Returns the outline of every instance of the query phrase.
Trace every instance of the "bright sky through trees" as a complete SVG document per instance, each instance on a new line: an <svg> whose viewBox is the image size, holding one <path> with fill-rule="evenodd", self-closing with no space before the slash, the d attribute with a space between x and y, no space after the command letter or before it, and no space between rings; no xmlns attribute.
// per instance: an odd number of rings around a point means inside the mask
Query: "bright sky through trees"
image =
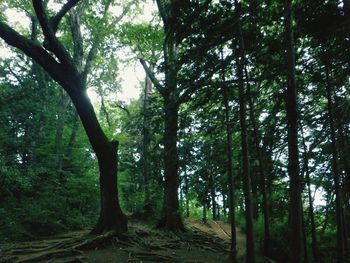
<svg viewBox="0 0 350 263"><path fill-rule="evenodd" d="M145 75L144 71L142 67L137 60L131 62L120 65L121 89L119 93L116 95L116 99L128 102L132 99L136 99L140 93L140 81L144 81ZM153 2L148 0L141 4L140 12L136 16L133 20L140 22L146 22L151 21L156 11L156 7ZM9 22L9 25L16 26L25 27L29 27L30 22L28 18L24 13L17 11L13 9L9 9L5 11L5 12ZM11 51L9 47L5 45L3 40L0 38L0 56L2 58L11 56ZM118 56L122 58L126 55L130 55L130 51L127 47L123 49L118 51ZM98 101L97 94L92 90L94 89L89 89L88 92L90 99L94 102ZM50 2L50 8L55 10L59 10L61 5ZM111 10L117 15L120 13L120 8L117 7ZM129 17L125 18L129 20Z"/></svg>

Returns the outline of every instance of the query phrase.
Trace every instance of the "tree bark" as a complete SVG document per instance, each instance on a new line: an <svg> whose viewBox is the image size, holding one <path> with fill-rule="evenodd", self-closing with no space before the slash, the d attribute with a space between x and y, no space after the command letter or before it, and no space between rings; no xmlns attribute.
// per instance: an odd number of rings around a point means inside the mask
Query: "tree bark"
<svg viewBox="0 0 350 263"><path fill-rule="evenodd" d="M245 97L244 89L243 84L243 80L239 88L240 92L239 99L240 103L240 119L241 137L242 159L242 166L243 188L245 200L245 210L246 232L246 242L247 252L246 257L247 262L251 263L255 262L254 235L253 226L253 216L252 205L251 188L250 175L249 162L248 143L246 122Z"/></svg>
<svg viewBox="0 0 350 263"><path fill-rule="evenodd" d="M265 256L269 256L271 250L270 245L270 217L268 200L266 190L266 185L265 170L262 152L260 146L260 132L257 126L256 122L255 109L251 94L250 86L247 81L247 88L250 118L253 129L253 133L255 146L258 158L259 165L260 181L260 186L262 194L263 209L264 221L264 225L263 252ZM247 69L245 67L245 75L248 80L248 76Z"/></svg>
<svg viewBox="0 0 350 263"><path fill-rule="evenodd" d="M302 213L301 209L302 205L301 199L302 183L302 179L300 175L299 168L298 131L297 122L297 91L295 77L295 64L294 41L292 25L292 0L285 0L285 34L287 54L286 52L287 68L286 67L287 82L286 106L287 116L288 162L288 172L290 179L290 228L289 260L290 262L301 263L303 260L303 246L302 223Z"/></svg>
<svg viewBox="0 0 350 263"><path fill-rule="evenodd" d="M251 187L250 170L249 163L248 140L246 120L246 98L243 75L244 77L245 55L245 51L243 35L241 30L240 21L240 11L241 7L236 0L235 3L235 7L237 11L238 19L237 25L238 31L238 47L236 51L237 55L236 60L237 70L237 74L239 89L239 107L241 136L242 166L243 189L244 193L245 201L245 210L246 232L246 262L251 263L255 263L255 246L254 241L253 218L252 204Z"/></svg>
<svg viewBox="0 0 350 263"><path fill-rule="evenodd" d="M68 92L77 111L97 158L100 172L100 184L101 206L101 210L99 219L96 225L92 231L95 234L110 230L114 230L121 233L127 231L127 220L125 216L122 212L119 204L117 182L117 172L118 168L117 159L118 142L114 141L110 142L105 135L97 119L92 105L87 95L85 90L74 90L70 88Z"/></svg>
<svg viewBox="0 0 350 263"><path fill-rule="evenodd" d="M74 117L71 134L67 145L66 147L65 154L65 158L70 159L72 155L73 151L73 148L75 144L77 136L77 134L79 127L79 120L80 120L78 115L76 111L75 110Z"/></svg>
<svg viewBox="0 0 350 263"><path fill-rule="evenodd" d="M332 158L332 169L333 175L335 196L336 208L336 214L337 236L337 259L339 263L345 262L345 244L344 235L343 214L342 201L340 185L340 178L338 170L338 155L337 150L335 128L334 124L333 107L331 88L329 73L330 70L327 62L325 67L326 79L326 84L328 115L330 130Z"/></svg>
<svg viewBox="0 0 350 263"><path fill-rule="evenodd" d="M186 217L188 218L190 217L190 213L189 198L189 186L188 177L186 172L185 170L184 179L184 187L185 201Z"/></svg>
<svg viewBox="0 0 350 263"><path fill-rule="evenodd" d="M236 261L237 251L236 231L235 216L235 205L234 182L233 170L232 149L232 129L230 119L229 101L228 96L228 91L226 85L223 88L223 95L225 111L226 132L227 148L227 179L229 191L228 194L230 224L231 228L231 236L230 257L234 263ZM223 201L223 206L226 215L225 201Z"/></svg>
<svg viewBox="0 0 350 263"><path fill-rule="evenodd" d="M179 165L177 143L178 119L178 106L176 101L175 101L169 96L171 98L164 98L165 115L164 116L165 127L164 140L164 147L165 191L165 199L166 211L164 227L168 230L173 231L184 231L185 229L181 217L179 209L178 191L179 183L178 167Z"/></svg>
<svg viewBox="0 0 350 263"><path fill-rule="evenodd" d="M316 235L316 229L314 213L313 200L311 190L310 174L308 162L309 164L309 162L307 154L307 147L305 141L302 123L301 126L302 141L303 149L303 158L304 164L305 178L307 186L308 195L309 209L310 220L311 236L312 250L314 262L316 263L320 262Z"/></svg>
<svg viewBox="0 0 350 263"><path fill-rule="evenodd" d="M213 176L211 169L210 167L208 170L208 174L209 184L210 192L212 207L212 220L217 220L217 206L215 198L216 198L215 188L215 184ZM211 153L211 150L210 151Z"/></svg>
<svg viewBox="0 0 350 263"><path fill-rule="evenodd" d="M150 143L150 124L149 103L149 97L152 86L152 82L146 74L144 90L143 107L142 112L143 110L143 129L142 152L142 165L144 181L144 190L145 194L144 201L144 212L147 216L152 214L152 205L150 199L150 188L149 181L151 172L150 169L149 147Z"/></svg>
<svg viewBox="0 0 350 263"><path fill-rule="evenodd" d="M65 91L62 90L61 94L61 98L57 116L58 116L56 128L55 141L55 145L54 150L56 162L56 167L57 171L60 175L60 179L63 180L62 173L61 169L62 171L63 153L63 136L66 117L66 112L68 108L70 100L68 96Z"/></svg>

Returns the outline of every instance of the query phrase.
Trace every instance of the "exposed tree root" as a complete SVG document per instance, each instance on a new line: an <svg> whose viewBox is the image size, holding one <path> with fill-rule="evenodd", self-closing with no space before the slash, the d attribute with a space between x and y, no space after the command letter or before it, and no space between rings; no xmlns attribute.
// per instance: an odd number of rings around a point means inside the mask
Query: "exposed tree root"
<svg viewBox="0 0 350 263"><path fill-rule="evenodd" d="M228 255L229 251L229 244L222 239L200 231L195 231L192 233L176 233L156 230L143 225L136 225L129 228L128 234L118 234L114 231L95 236L89 235L85 232L76 233L69 236L62 236L51 239L39 241L20 243L16 245L10 246L6 249L1 251L5 256L0 259L0 263L6 262L7 263L13 262L18 263L30 262L81 263L91 262L88 256L95 251L106 248L113 254L122 253L127 257L127 262L196 262L198 263L202 261L190 257L192 251L199 253L211 253L217 255Z"/></svg>

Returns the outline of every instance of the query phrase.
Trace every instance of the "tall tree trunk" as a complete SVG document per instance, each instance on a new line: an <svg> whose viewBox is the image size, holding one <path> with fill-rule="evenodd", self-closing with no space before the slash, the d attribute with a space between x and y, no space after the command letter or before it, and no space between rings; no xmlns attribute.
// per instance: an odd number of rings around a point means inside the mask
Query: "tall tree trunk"
<svg viewBox="0 0 350 263"><path fill-rule="evenodd" d="M287 66L286 70L287 78L287 92L286 100L288 143L288 172L290 179L290 233L289 256L289 262L300 263L303 261L303 246L302 223L302 213L301 209L302 205L301 199L302 181L299 170L298 136L297 117L297 91L295 77L295 64L294 41L292 25L292 0L285 0L285 35L287 54Z"/></svg>
<svg viewBox="0 0 350 263"><path fill-rule="evenodd" d="M302 212L302 227L303 243L304 259L303 263L308 263L309 261L307 246L307 241L306 226L304 218L304 213L303 208L301 208Z"/></svg>
<svg viewBox="0 0 350 263"><path fill-rule="evenodd" d="M349 226L350 220L350 168L349 155L347 150L348 144L348 142L344 134L344 130L342 124L339 124L339 136L340 142L339 144L341 148L341 159L343 164L344 170L344 187L343 192L344 194L343 199L344 207L343 211L344 217L344 228L346 257L349 257L349 250L348 246L347 237L350 237L350 224Z"/></svg>
<svg viewBox="0 0 350 263"><path fill-rule="evenodd" d="M55 141L54 151L55 155L56 167L57 171L60 175L60 179L63 180L62 175L62 165L64 152L63 154L63 136L66 117L67 113L66 112L68 108L70 101L69 96L62 89L61 91L61 97L58 110L58 116L56 128Z"/></svg>
<svg viewBox="0 0 350 263"><path fill-rule="evenodd" d="M167 230L174 231L184 231L185 229L181 217L179 209L178 191L179 183L178 167L179 165L177 143L178 119L178 105L176 101L170 96L164 98L164 102L165 112L164 118L165 126L164 143L165 187L165 204L166 212L164 226Z"/></svg>
<svg viewBox="0 0 350 263"><path fill-rule="evenodd" d="M223 192L222 197L223 202L222 213L225 218L227 215L226 206L227 208L227 201L225 193L224 194Z"/></svg>
<svg viewBox="0 0 350 263"><path fill-rule="evenodd" d="M144 210L145 214L150 215L152 214L152 207L150 199L150 184L149 186L150 172L151 174L150 167L149 149L150 141L150 124L149 101L149 97L152 86L152 82L146 74L144 91L143 106L143 130L142 153L142 165L144 180L144 190L145 194L144 201Z"/></svg>
<svg viewBox="0 0 350 263"><path fill-rule="evenodd" d="M344 262L345 258L345 242L343 233L344 233L342 201L340 185L340 178L338 170L337 150L335 128L334 124L333 107L330 78L329 73L330 70L328 64L328 60L325 67L326 73L326 87L328 107L328 113L330 129L331 144L332 156L332 169L334 181L334 185L336 208L336 214L337 236L337 255L339 263Z"/></svg>
<svg viewBox="0 0 350 263"><path fill-rule="evenodd" d="M117 158L118 142L114 141L110 142L105 135L97 119L92 105L86 93L86 90L82 88L70 87L67 91L71 98L73 103L75 106L84 128L97 158L100 172L100 184L101 206L101 212L97 224L91 232L95 234L110 230L114 230L120 233L127 231L127 221L126 217L122 212L119 202L118 195L117 180L118 162Z"/></svg>
<svg viewBox="0 0 350 263"><path fill-rule="evenodd" d="M73 149L74 146L76 141L78 129L79 129L79 117L76 111L75 110L74 117L71 134L67 145L66 147L65 154L64 154L66 159L70 159L72 155Z"/></svg>
<svg viewBox="0 0 350 263"><path fill-rule="evenodd" d="M258 198L259 200L258 193L258 187L257 174L252 172L250 174L251 181L252 197L252 207L253 219L256 220L258 219L259 215L259 211ZM248 144L249 146L249 141Z"/></svg>
<svg viewBox="0 0 350 263"><path fill-rule="evenodd" d="M255 109L251 94L250 86L247 81L247 94L249 105L251 123L253 127L253 133L255 146L258 158L259 165L260 181L260 186L262 193L263 210L264 220L264 225L263 252L265 256L269 256L270 251L270 227L268 198L267 197L266 188L265 169L264 165L263 158L260 146L260 132L257 126L256 122ZM245 75L248 80L248 76L247 69L245 67Z"/></svg>
<svg viewBox="0 0 350 263"><path fill-rule="evenodd" d="M343 10L346 17L349 18L350 14L350 1L348 0L343 0Z"/></svg>
<svg viewBox="0 0 350 263"><path fill-rule="evenodd" d="M190 216L189 198L189 187L188 176L185 170L184 179L184 187L185 201L185 205L186 217L189 218Z"/></svg>
<svg viewBox="0 0 350 263"><path fill-rule="evenodd" d="M206 199L205 202L203 204L203 209L202 213L203 211L203 216L202 221L203 223L207 223L207 214L206 209L207 211L206 204Z"/></svg>
<svg viewBox="0 0 350 263"><path fill-rule="evenodd" d="M242 80L239 87L240 93L239 98L240 104L240 122L241 136L242 158L242 166L243 188L245 200L245 210L246 232L246 246L247 248L246 261L250 263L255 263L254 235L253 226L253 216L251 196L251 190L249 162L248 143L246 121L245 96L243 84L244 85Z"/></svg>
<svg viewBox="0 0 350 263"><path fill-rule="evenodd" d="M309 163L307 152L307 147L305 141L302 122L300 125L301 126L301 130L303 150L303 157L304 165L305 179L306 181L308 194L309 210L310 221L311 235L312 250L314 262L316 263L320 262L317 243L316 232L315 218L314 213L313 200L311 190L310 174L309 167L308 163Z"/></svg>
<svg viewBox="0 0 350 263"><path fill-rule="evenodd" d="M212 207L212 220L217 220L217 206L216 201L215 184L213 175L211 170L209 167L208 171L208 175L209 183L210 192Z"/></svg>
<svg viewBox="0 0 350 263"><path fill-rule="evenodd" d="M236 260L237 252L236 243L237 245L236 236L235 211L235 206L234 183L233 169L232 150L232 129L230 119L230 113L229 104L228 91L226 85L223 89L223 93L225 112L226 131L227 149L227 178L229 189L228 196L229 206L228 204L229 210L229 214L231 230L231 239L230 256L233 262L237 261ZM225 201L223 201L224 212L226 212Z"/></svg>
<svg viewBox="0 0 350 263"><path fill-rule="evenodd" d="M235 2L235 7L237 11L238 20L237 24L238 32L238 47L236 51L237 56L236 59L237 70L237 74L239 89L239 105L241 137L242 161L242 166L243 188L245 200L245 210L246 232L246 263L255 263L255 251L253 223L252 198L251 193L251 183L250 174L248 144L248 138L246 120L246 98L243 75L244 77L245 55L245 51L243 35L241 30L240 21L240 11L241 7L237 0Z"/></svg>

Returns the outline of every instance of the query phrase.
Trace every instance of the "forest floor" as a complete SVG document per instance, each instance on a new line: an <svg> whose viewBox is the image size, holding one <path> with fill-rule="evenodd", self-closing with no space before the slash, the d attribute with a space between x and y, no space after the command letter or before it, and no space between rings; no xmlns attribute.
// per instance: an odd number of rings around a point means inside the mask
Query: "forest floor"
<svg viewBox="0 0 350 263"><path fill-rule="evenodd" d="M201 221L192 220L186 220L186 225L189 230L186 234L174 234L157 230L142 222L129 222L129 233L117 237L112 232L97 236L88 235L88 231L78 231L52 237L36 241L7 244L0 247L0 262L14 262L18 263L23 262L44 262L71 263L75 262L88 263L119 263L134 262L132 263L151 262L218 263L230 262L228 256L229 252L230 230L230 226L220 221L210 221L204 225ZM245 237L243 233L237 229L237 247L238 253L237 257L239 262L244 262L245 246ZM258 255L258 262L271 262Z"/></svg>

